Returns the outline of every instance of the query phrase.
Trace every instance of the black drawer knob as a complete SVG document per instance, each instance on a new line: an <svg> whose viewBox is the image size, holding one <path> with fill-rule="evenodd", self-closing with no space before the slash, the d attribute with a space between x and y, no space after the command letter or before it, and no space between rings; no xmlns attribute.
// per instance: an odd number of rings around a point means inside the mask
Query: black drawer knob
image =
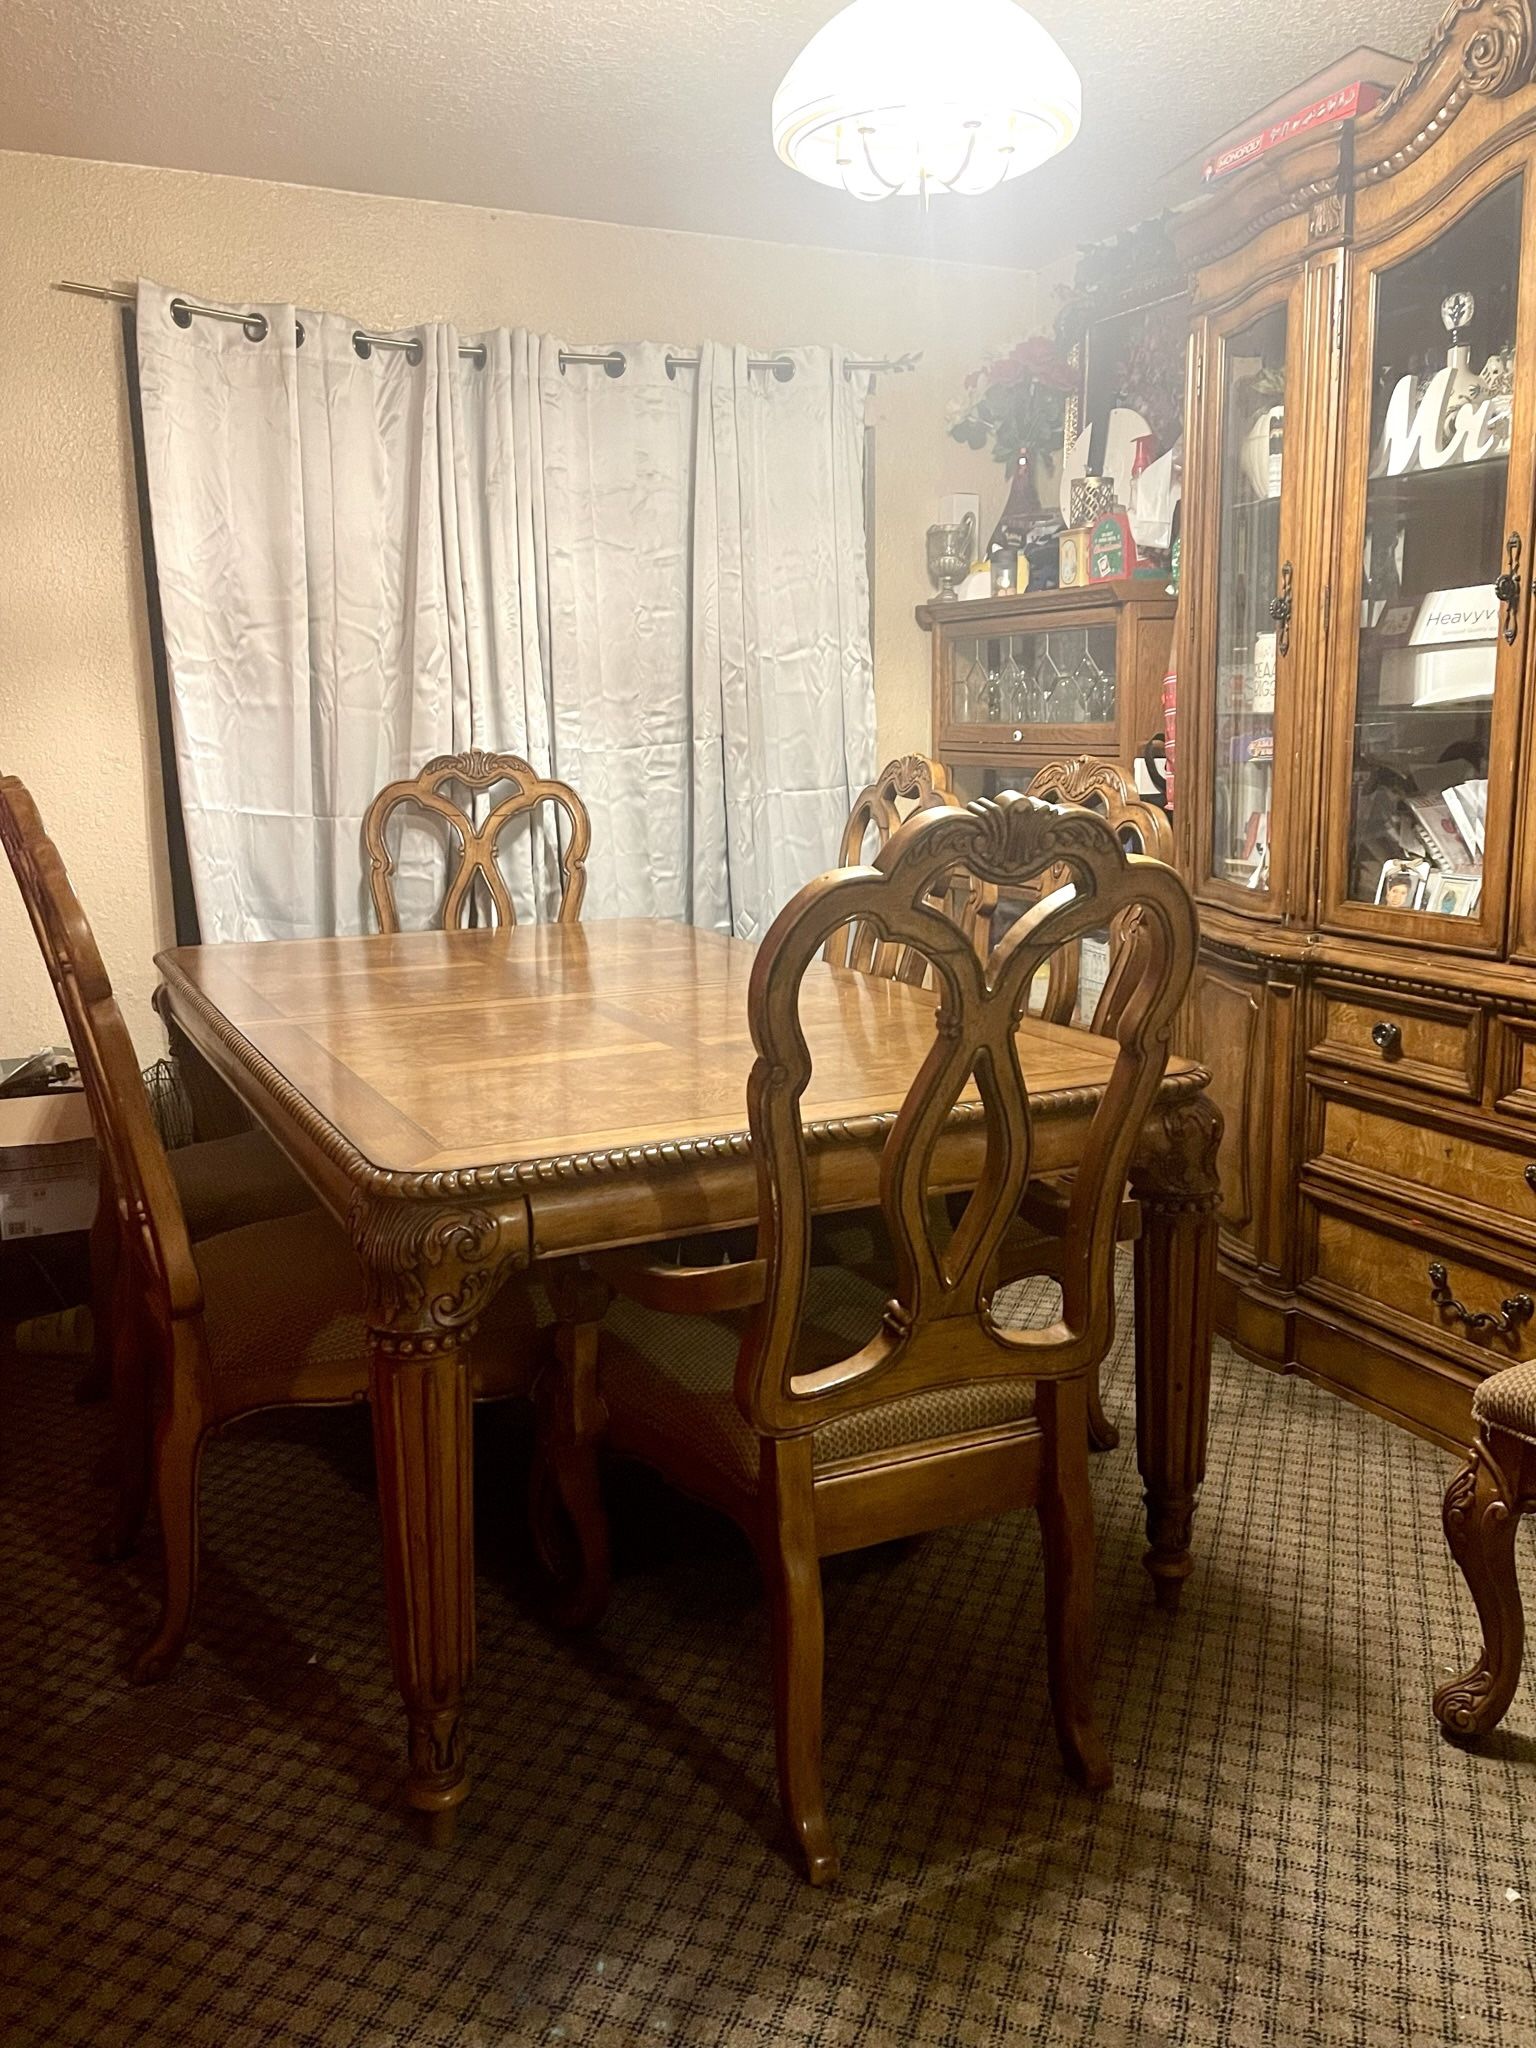
<svg viewBox="0 0 1536 2048"><path fill-rule="evenodd" d="M1397 1023L1383 1020L1378 1022L1372 1027L1371 1036L1373 1042L1385 1057L1392 1058L1400 1054L1402 1045L1401 1028Z"/></svg>

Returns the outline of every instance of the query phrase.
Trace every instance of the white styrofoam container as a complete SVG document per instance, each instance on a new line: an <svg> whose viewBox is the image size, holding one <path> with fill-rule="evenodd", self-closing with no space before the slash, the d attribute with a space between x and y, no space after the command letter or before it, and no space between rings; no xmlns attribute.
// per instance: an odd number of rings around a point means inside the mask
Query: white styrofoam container
<svg viewBox="0 0 1536 2048"><path fill-rule="evenodd" d="M1491 697L1495 686L1499 606L1491 584L1428 593L1420 606L1406 646L1389 650L1382 657L1379 702L1383 704L1422 706Z"/></svg>

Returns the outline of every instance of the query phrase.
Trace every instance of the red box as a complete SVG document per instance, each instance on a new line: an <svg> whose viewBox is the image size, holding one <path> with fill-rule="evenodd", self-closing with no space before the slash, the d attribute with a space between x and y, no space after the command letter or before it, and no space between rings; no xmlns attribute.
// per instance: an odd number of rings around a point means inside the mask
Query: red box
<svg viewBox="0 0 1536 2048"><path fill-rule="evenodd" d="M1357 118L1379 103L1384 94L1380 85L1359 81L1338 88L1318 100L1259 129L1256 133L1218 151L1203 167L1203 178L1208 181L1231 174L1258 159L1269 150L1310 130Z"/></svg>

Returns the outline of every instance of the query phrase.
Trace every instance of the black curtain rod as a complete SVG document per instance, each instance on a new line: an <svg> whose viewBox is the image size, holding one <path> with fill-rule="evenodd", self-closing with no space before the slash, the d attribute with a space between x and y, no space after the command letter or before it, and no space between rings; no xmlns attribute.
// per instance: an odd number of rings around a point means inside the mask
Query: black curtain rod
<svg viewBox="0 0 1536 2048"><path fill-rule="evenodd" d="M190 327L193 317L205 317L238 324L253 343L266 339L270 327L265 314L245 314L195 303L178 296L170 301L171 318L181 327ZM352 335L354 350L366 360L376 348L401 351L413 365L422 361L423 349L419 339L377 334L358 329ZM602 367L611 378L623 376L628 360L621 349L602 352L560 351L559 364L562 375L570 364ZM893 360L845 360L844 375L908 372L917 369L922 353L914 351ZM136 293L122 288L98 286L67 280L56 283L56 290L136 308ZM749 358L748 369L771 372L780 382L794 377L795 364L787 356ZM670 378L680 370L699 366L700 357L668 354L664 364ZM457 353L483 367L487 358L484 344L461 345ZM296 345L303 346L306 334L301 322L296 322Z"/></svg>

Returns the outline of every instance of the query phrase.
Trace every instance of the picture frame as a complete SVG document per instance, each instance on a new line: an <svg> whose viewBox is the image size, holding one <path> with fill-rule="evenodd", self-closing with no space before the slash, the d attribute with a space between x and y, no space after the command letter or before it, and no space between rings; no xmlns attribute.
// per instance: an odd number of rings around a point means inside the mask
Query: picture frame
<svg viewBox="0 0 1536 2048"><path fill-rule="evenodd" d="M1430 877L1424 892L1423 908L1436 914L1467 917L1474 915L1481 899L1482 872L1473 870L1440 870Z"/></svg>
<svg viewBox="0 0 1536 2048"><path fill-rule="evenodd" d="M1387 859L1382 863L1374 900L1379 907L1410 911L1422 908L1431 871L1427 862L1404 859Z"/></svg>

